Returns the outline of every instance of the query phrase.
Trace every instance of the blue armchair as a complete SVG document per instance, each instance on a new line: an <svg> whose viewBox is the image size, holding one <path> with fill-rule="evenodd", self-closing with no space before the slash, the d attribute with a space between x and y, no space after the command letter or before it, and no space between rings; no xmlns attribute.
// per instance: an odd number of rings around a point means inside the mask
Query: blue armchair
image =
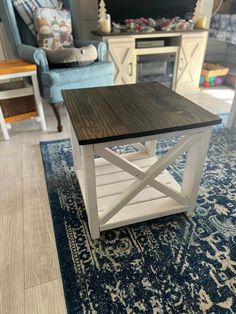
<svg viewBox="0 0 236 314"><path fill-rule="evenodd" d="M38 71L38 79L42 97L50 104L51 104L58 122L58 132L62 131L62 127L59 108L63 101L61 90L67 89L92 87L112 85L113 81L114 68L112 62L104 61L107 48L104 42L90 41L79 40L78 26L77 23L76 10L73 6L74 0L63 0L63 7L71 11L74 42L75 47L79 48L79 47L90 44L94 44L96 46L98 53L98 58L95 63L87 66L79 67L54 69L50 69L45 52L41 49L37 48L36 40L33 35L14 9L12 2L12 0L0 0L0 16L4 24L12 51L15 56L36 64Z"/></svg>

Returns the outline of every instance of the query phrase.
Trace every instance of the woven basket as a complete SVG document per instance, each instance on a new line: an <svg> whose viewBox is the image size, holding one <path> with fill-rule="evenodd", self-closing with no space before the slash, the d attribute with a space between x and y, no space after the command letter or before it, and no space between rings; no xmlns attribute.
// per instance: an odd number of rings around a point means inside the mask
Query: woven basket
<svg viewBox="0 0 236 314"><path fill-rule="evenodd" d="M0 99L0 104L3 114L4 118L7 122L11 122L24 119L27 119L33 116L38 116L35 104L34 95L29 95L31 96L24 96L7 99ZM3 91L11 90L16 89L23 88L26 86L24 82L25 81L14 81L16 82L11 82L0 84L0 92Z"/></svg>
<svg viewBox="0 0 236 314"><path fill-rule="evenodd" d="M229 68L226 68L221 66L217 64L204 63L203 66L202 70L201 75L206 77L210 77L225 76L229 72Z"/></svg>

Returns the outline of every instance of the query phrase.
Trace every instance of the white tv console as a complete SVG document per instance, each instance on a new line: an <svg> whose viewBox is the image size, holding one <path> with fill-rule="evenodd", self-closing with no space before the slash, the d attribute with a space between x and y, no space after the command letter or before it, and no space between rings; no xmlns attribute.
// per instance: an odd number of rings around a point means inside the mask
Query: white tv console
<svg viewBox="0 0 236 314"><path fill-rule="evenodd" d="M205 29L196 29L191 31L179 31L169 32L161 31L150 33L115 33L106 34L95 31L91 32L96 36L96 39L106 42L108 45L108 59L113 61L115 65L115 85L123 84L136 83L137 79L137 57L141 55L175 53L176 56L173 76L172 89L178 92L183 91L197 89L199 86L200 75L205 53L208 35L208 31ZM143 47L140 47L140 40ZM146 44L143 42L149 40ZM165 43L163 46L163 39Z"/></svg>

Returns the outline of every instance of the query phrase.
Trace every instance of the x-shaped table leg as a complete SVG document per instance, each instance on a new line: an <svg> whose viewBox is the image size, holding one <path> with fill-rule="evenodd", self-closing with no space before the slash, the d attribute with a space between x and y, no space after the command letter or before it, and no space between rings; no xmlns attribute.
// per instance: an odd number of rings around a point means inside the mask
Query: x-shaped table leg
<svg viewBox="0 0 236 314"><path fill-rule="evenodd" d="M110 151L108 148L96 149L96 153L97 153L102 157L135 176L138 179L124 192L123 192L121 196L109 211L102 212L99 216L100 224L104 224L111 219L114 215L118 213L123 206L124 206L140 192L145 186L149 185L165 193L171 192L173 198L177 198L180 203L185 204L187 203L187 199L177 192L172 189L166 187L155 179L163 170L167 168L170 163L200 140L202 134L196 134L194 135L187 135L182 139L163 156L149 168L146 172L142 171L139 167L135 166L117 154Z"/></svg>

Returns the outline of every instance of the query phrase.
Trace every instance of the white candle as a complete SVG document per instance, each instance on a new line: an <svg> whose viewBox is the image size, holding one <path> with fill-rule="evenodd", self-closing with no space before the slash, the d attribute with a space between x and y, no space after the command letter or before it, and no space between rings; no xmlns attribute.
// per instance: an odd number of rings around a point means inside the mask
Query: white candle
<svg viewBox="0 0 236 314"><path fill-rule="evenodd" d="M100 26L100 28L101 32L106 33L110 33L111 31L111 23L110 16L111 15L107 14L105 19L102 20Z"/></svg>
<svg viewBox="0 0 236 314"><path fill-rule="evenodd" d="M207 23L206 16L199 16L195 25L195 28L204 29L206 26L206 21Z"/></svg>

